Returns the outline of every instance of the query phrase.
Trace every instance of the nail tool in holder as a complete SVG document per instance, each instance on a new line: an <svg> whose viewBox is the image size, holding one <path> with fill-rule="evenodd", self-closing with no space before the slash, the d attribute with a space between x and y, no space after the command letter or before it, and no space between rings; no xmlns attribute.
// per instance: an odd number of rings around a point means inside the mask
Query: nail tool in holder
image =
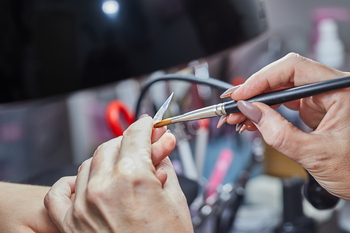
<svg viewBox="0 0 350 233"><path fill-rule="evenodd" d="M252 102L261 102L271 106L284 103L295 100L329 92L345 88L350 87L350 76L329 80L305 85L261 94L251 98L245 101ZM237 101L233 100L231 101L225 102L199 109L180 115L170 118L165 119L155 124L154 127L159 127L179 122L196 120L201 119L224 115L240 112L237 106Z"/></svg>

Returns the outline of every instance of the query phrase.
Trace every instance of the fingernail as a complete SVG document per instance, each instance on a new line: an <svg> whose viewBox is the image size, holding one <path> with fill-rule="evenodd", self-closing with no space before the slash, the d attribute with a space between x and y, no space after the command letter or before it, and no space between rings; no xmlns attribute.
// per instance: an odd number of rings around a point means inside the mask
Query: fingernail
<svg viewBox="0 0 350 233"><path fill-rule="evenodd" d="M139 117L139 119L150 116L147 114L143 114Z"/></svg>
<svg viewBox="0 0 350 233"><path fill-rule="evenodd" d="M241 85L237 85L237 86L232 87L227 90L222 94L221 94L220 98L222 98L229 97L234 91L238 89Z"/></svg>
<svg viewBox="0 0 350 233"><path fill-rule="evenodd" d="M238 124L236 124L236 132L237 132L242 128L243 124L243 122L242 122Z"/></svg>
<svg viewBox="0 0 350 233"><path fill-rule="evenodd" d="M244 125L240 128L239 133L240 134L248 128L246 125Z"/></svg>
<svg viewBox="0 0 350 233"><path fill-rule="evenodd" d="M163 168L159 168L156 172L158 174L159 174L163 171L165 170Z"/></svg>
<svg viewBox="0 0 350 233"><path fill-rule="evenodd" d="M251 103L246 101L239 101L238 100L237 105L242 114L244 115L252 121L257 124L260 120L262 116L262 113L260 109Z"/></svg>
<svg viewBox="0 0 350 233"><path fill-rule="evenodd" d="M226 122L227 118L228 115L222 115L219 120L218 125L217 123L217 128L219 128Z"/></svg>
<svg viewBox="0 0 350 233"><path fill-rule="evenodd" d="M169 129L167 129L166 133L171 133L171 130Z"/></svg>

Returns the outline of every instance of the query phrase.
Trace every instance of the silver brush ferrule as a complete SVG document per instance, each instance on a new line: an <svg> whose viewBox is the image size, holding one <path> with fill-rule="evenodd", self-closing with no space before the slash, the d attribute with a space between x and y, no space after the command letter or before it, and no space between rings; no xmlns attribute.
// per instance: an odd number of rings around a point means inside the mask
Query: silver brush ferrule
<svg viewBox="0 0 350 233"><path fill-rule="evenodd" d="M174 123L178 122L196 120L206 118L214 117L217 116L226 115L226 112L224 107L224 103L220 103L220 104L210 106L192 111L182 115L176 116L171 118L171 122Z"/></svg>

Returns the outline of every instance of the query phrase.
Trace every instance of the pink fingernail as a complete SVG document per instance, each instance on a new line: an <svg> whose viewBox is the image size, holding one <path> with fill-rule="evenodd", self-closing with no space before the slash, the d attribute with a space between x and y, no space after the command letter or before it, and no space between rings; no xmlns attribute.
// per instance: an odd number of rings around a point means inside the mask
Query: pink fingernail
<svg viewBox="0 0 350 233"><path fill-rule="evenodd" d="M158 174L159 174L165 170L163 168L159 168L156 172Z"/></svg>
<svg viewBox="0 0 350 233"><path fill-rule="evenodd" d="M245 101L239 101L238 100L237 105L242 114L244 115L252 121L257 124L258 124L260 120L262 117L262 113L260 109L253 104L249 102Z"/></svg>
<svg viewBox="0 0 350 233"><path fill-rule="evenodd" d="M139 117L139 119L150 116L147 114L143 114Z"/></svg>
<svg viewBox="0 0 350 233"><path fill-rule="evenodd" d="M242 122L238 124L236 124L236 132L237 132L242 128L243 124L243 122Z"/></svg>
<svg viewBox="0 0 350 233"><path fill-rule="evenodd" d="M219 120L218 125L217 123L217 128L219 128L226 122L227 118L228 115L222 115Z"/></svg>
<svg viewBox="0 0 350 233"><path fill-rule="evenodd" d="M244 125L240 128L239 133L240 134L248 128L247 126L243 124Z"/></svg>
<svg viewBox="0 0 350 233"><path fill-rule="evenodd" d="M237 86L232 87L227 90L222 94L221 94L220 98L224 98L228 97L235 91L240 87L241 87L241 85L237 85Z"/></svg>

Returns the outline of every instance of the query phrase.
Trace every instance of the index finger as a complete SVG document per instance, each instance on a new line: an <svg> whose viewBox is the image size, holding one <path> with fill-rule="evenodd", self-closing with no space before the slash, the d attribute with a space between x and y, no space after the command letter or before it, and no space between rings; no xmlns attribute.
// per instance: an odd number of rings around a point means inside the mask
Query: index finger
<svg viewBox="0 0 350 233"><path fill-rule="evenodd" d="M335 78L342 76L341 72L301 56L295 53L290 53L284 57L270 64L251 76L242 86L232 93L231 98L235 100L245 100L269 90L291 85L298 86L317 82Z"/></svg>
<svg viewBox="0 0 350 233"><path fill-rule="evenodd" d="M153 119L148 116L140 119L134 123L124 132L123 137L121 143L119 157L117 162L119 171L127 174L132 173L136 169L149 169L154 171L154 167L151 160L151 137L153 125Z"/></svg>

